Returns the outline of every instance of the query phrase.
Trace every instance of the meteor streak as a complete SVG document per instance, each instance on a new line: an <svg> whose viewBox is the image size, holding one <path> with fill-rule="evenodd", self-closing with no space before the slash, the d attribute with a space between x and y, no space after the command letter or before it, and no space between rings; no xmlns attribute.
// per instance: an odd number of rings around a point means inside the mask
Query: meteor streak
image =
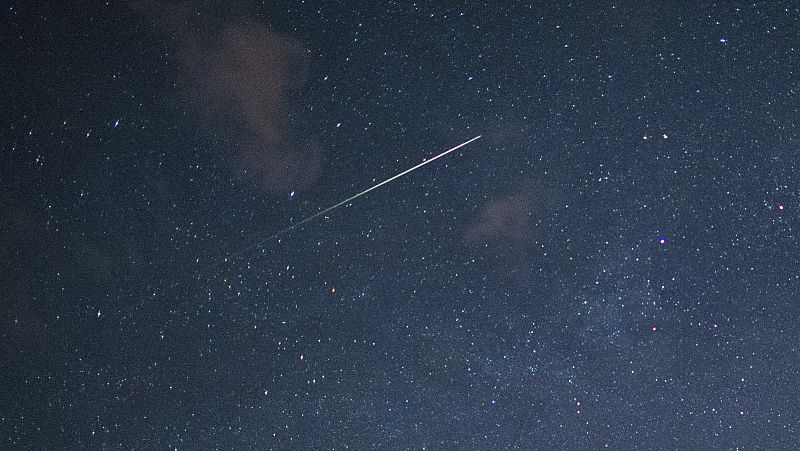
<svg viewBox="0 0 800 451"><path fill-rule="evenodd" d="M360 192L329 207L303 219L285 228L254 245L240 251L239 254L243 253L298 227L310 221L356 199L413 171L438 159L446 155L479 139L483 135L479 135L473 138L447 150L408 169L395 175Z"/></svg>

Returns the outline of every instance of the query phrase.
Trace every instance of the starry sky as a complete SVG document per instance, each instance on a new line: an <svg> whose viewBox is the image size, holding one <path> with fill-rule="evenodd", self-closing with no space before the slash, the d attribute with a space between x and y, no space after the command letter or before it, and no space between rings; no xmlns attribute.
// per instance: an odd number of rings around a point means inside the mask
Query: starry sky
<svg viewBox="0 0 800 451"><path fill-rule="evenodd" d="M797 2L566 2L380 1L367 3L306 1L239 2L129 0L102 2L5 2L2 8L0 159L0 447L11 449L790 449L800 441L800 263L798 241L800 197L800 7ZM482 138L357 199L275 237L282 230L478 134Z"/></svg>

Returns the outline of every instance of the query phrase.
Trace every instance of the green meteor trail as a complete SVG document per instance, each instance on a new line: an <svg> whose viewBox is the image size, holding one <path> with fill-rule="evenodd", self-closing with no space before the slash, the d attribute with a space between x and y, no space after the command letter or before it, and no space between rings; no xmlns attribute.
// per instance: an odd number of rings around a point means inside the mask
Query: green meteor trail
<svg viewBox="0 0 800 451"><path fill-rule="evenodd" d="M260 245L294 229L308 222L356 199L378 188L391 182L396 179L405 175L444 156L479 139L483 135L479 135L471 139L455 146L439 154L416 165L391 177L354 195L297 222L287 227L251 246L239 252L238 254L244 253Z"/></svg>

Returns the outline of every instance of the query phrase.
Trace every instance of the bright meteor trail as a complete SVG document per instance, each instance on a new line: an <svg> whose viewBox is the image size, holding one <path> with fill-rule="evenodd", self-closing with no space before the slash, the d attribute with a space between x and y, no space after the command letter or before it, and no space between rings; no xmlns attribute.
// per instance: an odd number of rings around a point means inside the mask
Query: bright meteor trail
<svg viewBox="0 0 800 451"><path fill-rule="evenodd" d="M470 139L412 167L391 177L348 198L295 223L252 246L239 252L240 254L261 244L296 228L312 220L354 200L359 197L364 195L378 188L391 182L396 179L409 173L442 157L481 138L482 134Z"/></svg>

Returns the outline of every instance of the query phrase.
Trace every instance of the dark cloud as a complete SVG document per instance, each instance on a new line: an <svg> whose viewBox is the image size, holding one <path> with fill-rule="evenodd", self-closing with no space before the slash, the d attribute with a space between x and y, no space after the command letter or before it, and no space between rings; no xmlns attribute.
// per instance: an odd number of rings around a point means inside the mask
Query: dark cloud
<svg viewBox="0 0 800 451"><path fill-rule="evenodd" d="M309 65L308 53L298 41L287 35L271 31L261 24L241 18L242 14L212 10L198 3L190 2L177 6L167 6L155 2L139 3L138 10L152 16L160 29L173 36L179 60L179 80L183 93L197 111L203 126L215 133L231 137L234 144L234 166L272 192L280 192L309 185L318 178L321 167L321 150L317 142L296 118L301 117L298 106ZM223 19L208 19L222 15Z"/></svg>
<svg viewBox="0 0 800 451"><path fill-rule="evenodd" d="M263 183L265 187L274 192L307 185L315 180L320 171L320 151L311 141L301 139L299 131L289 124L290 104L301 86L307 69L307 57L301 46L290 38L270 31L254 23L227 24L212 46L190 45L183 51L189 96L207 121L214 123L222 119L231 119L241 123L242 129L237 156L242 169Z"/></svg>
<svg viewBox="0 0 800 451"><path fill-rule="evenodd" d="M514 192L487 201L482 207L478 215L465 226L464 235L465 242L481 254L486 265L486 269L491 271L499 277L513 282L517 286L521 288L530 286L535 277L533 269L534 265L536 236L535 223L539 220L547 201L546 190L527 187L518 189Z"/></svg>
<svg viewBox="0 0 800 451"><path fill-rule="evenodd" d="M541 201L536 197L532 191L521 191L515 194L488 201L483 207L481 213L466 227L465 236L466 241L473 244L502 243L507 245L516 246L524 244L530 236L531 228L531 218L537 210Z"/></svg>
<svg viewBox="0 0 800 451"><path fill-rule="evenodd" d="M131 278L127 257L135 254L135 248L125 248L120 240L106 237L103 232L83 229L79 232L67 226L60 227L58 233L43 225L49 222L49 218L19 201L0 196L0 270L3 279L0 285L0 329L6 332L0 334L0 356L31 352L40 357L55 343L53 333L48 331L47 324L63 306L54 300L53 291L75 297L68 304L70 308L80 293L92 302L102 299L124 278Z"/></svg>

